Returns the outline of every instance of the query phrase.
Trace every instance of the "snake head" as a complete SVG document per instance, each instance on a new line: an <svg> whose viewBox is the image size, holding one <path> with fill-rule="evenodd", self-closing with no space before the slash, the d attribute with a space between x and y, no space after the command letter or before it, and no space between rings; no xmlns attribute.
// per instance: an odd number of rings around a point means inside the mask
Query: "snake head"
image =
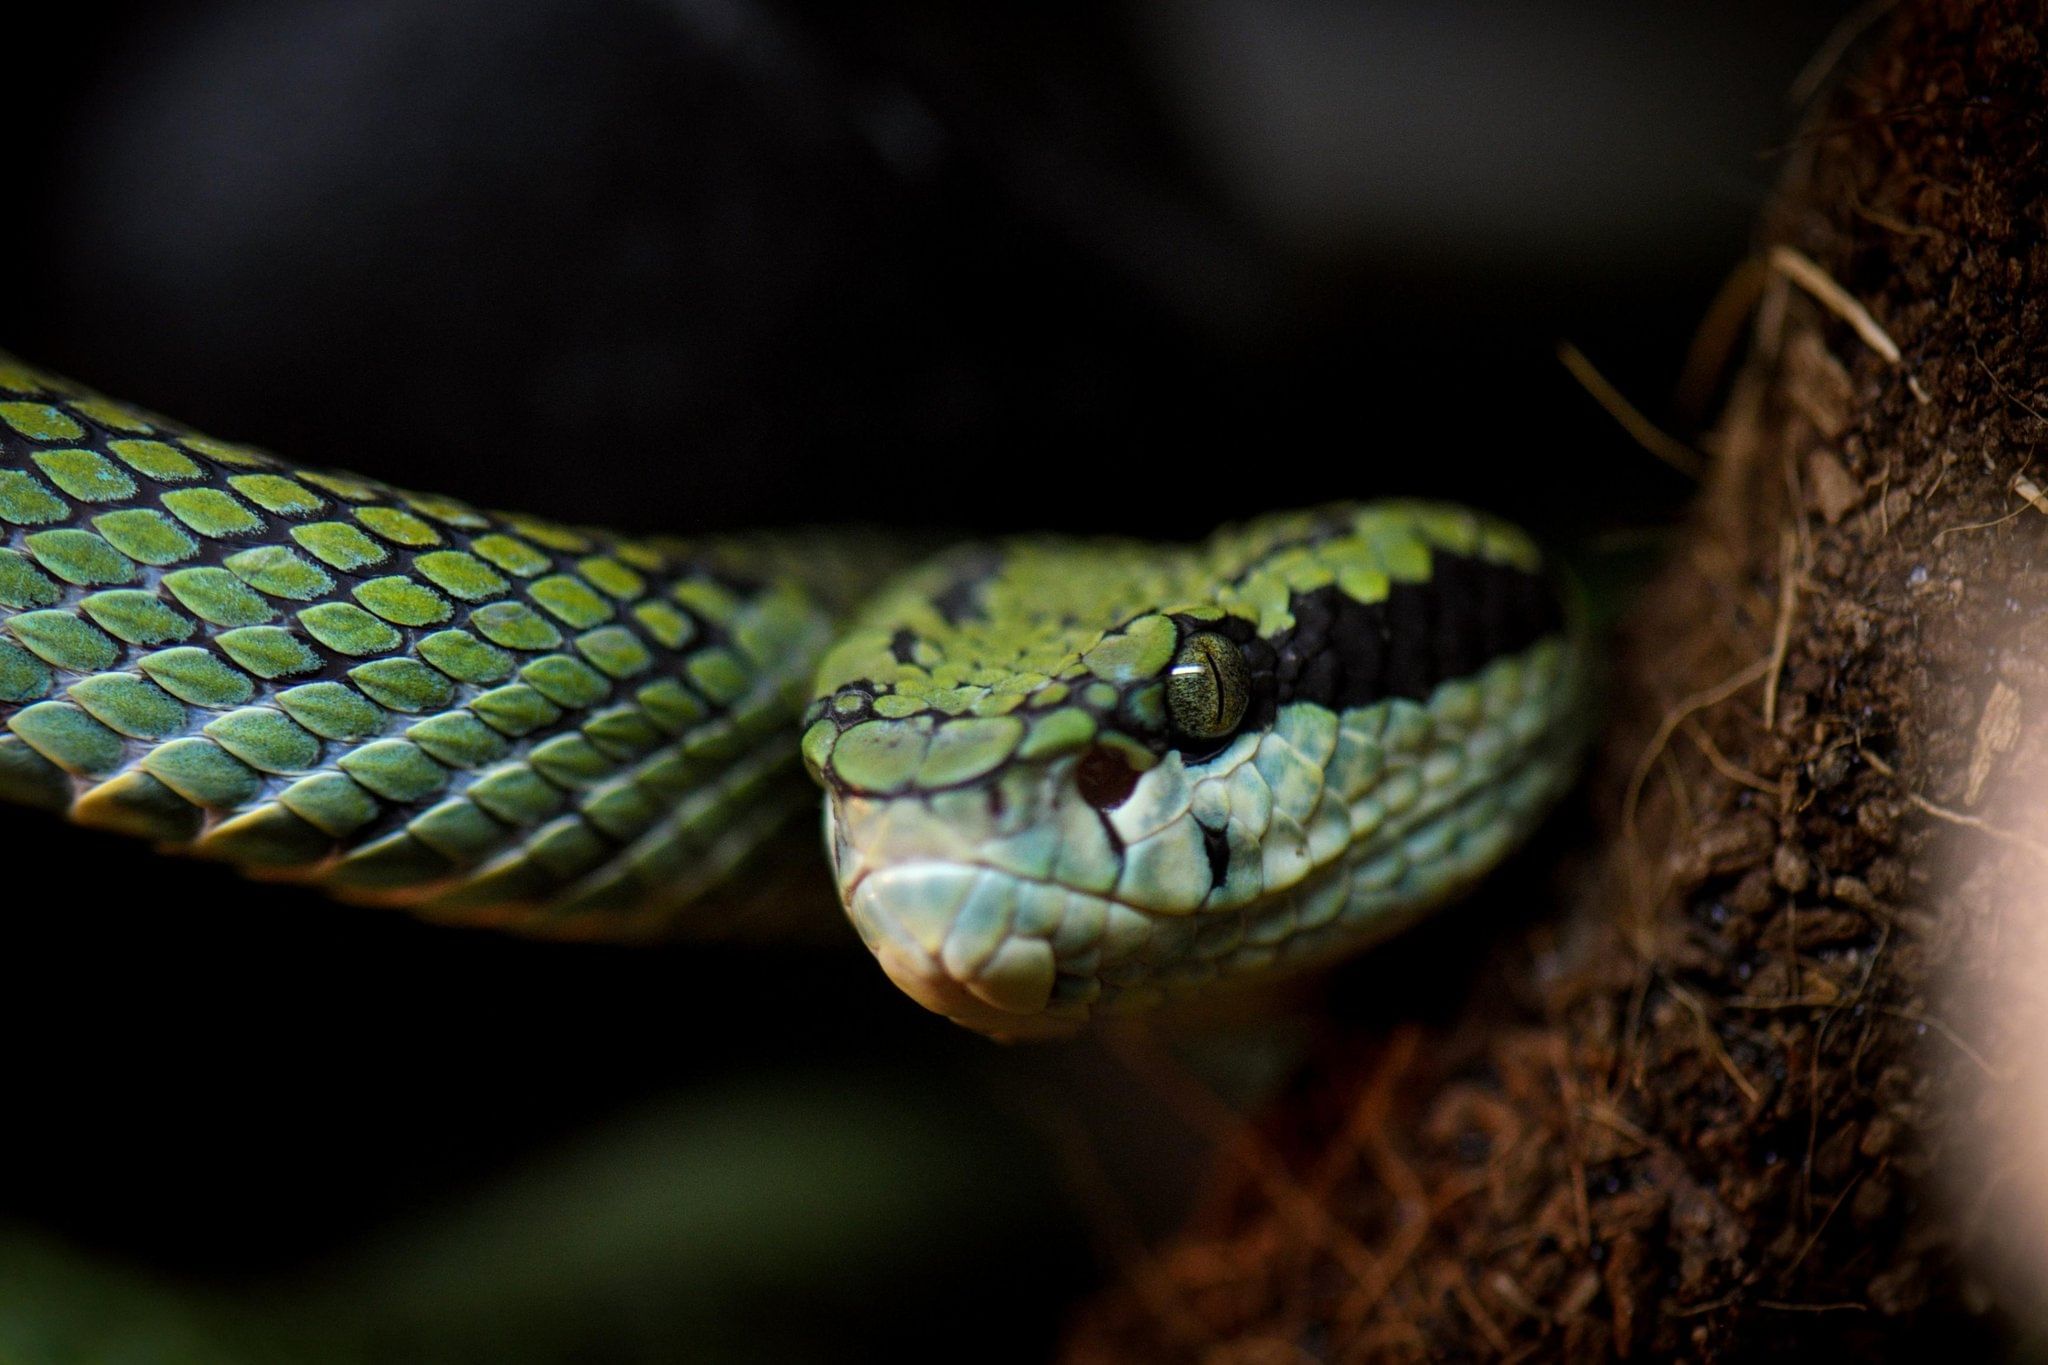
<svg viewBox="0 0 2048 1365"><path fill-rule="evenodd" d="M1027 541L957 550L899 580L825 658L805 721L804 761L825 790L828 846L847 913L889 976L920 1004L1003 1039L1070 1034L1097 1014L1135 1011L1227 981L1327 959L1383 935L1473 881L1525 832L1569 778L1580 665L1559 599L1526 538L1467 510L1383 503L1265 518L1196 546L1164 548L1119 541Z"/></svg>

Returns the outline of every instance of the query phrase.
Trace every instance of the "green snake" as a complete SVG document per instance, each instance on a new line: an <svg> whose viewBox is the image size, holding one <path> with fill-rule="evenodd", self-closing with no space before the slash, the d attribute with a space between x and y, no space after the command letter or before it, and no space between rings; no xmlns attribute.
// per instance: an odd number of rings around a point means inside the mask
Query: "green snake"
<svg viewBox="0 0 2048 1365"><path fill-rule="evenodd" d="M1443 503L1369 502L1258 516L1189 546L1042 537L957 546L905 568L882 538L797 533L693 539L637 538L471 507L225 443L0 355L0 799L359 902L403 907L425 917L562 937L644 938L690 931L693 907L758 866L754 854L823 788L827 850L851 922L892 980L928 1008L1001 1039L1071 1033L1089 1020L1325 962L1385 936L1470 886L1527 834L1572 778L1585 726L1587 647L1572 594L1529 536L1492 516Z"/></svg>

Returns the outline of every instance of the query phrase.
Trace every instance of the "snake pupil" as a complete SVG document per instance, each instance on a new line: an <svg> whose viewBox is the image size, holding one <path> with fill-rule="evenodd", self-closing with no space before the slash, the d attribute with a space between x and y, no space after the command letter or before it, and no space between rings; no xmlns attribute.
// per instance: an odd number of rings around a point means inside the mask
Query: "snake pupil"
<svg viewBox="0 0 2048 1365"><path fill-rule="evenodd" d="M1197 632L1183 641L1168 672L1166 701L1171 724L1180 735L1190 740L1216 740L1232 734L1242 719L1250 697L1250 673L1242 653L1234 642L1215 632Z"/></svg>

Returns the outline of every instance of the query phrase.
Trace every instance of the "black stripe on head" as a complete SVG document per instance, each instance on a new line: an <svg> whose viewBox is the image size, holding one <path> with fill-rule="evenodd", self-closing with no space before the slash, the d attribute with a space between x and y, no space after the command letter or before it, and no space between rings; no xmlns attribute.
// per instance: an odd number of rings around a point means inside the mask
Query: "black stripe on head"
<svg viewBox="0 0 2048 1365"><path fill-rule="evenodd" d="M1424 582L1394 582L1383 601L1362 604L1331 585L1290 597L1294 626L1272 637L1274 707L1302 699L1338 709L1364 706L1388 698L1425 699L1444 681L1471 675L1495 659L1522 651L1563 627L1563 604L1555 584L1543 576L1477 557L1438 549L1432 552L1432 573Z"/></svg>

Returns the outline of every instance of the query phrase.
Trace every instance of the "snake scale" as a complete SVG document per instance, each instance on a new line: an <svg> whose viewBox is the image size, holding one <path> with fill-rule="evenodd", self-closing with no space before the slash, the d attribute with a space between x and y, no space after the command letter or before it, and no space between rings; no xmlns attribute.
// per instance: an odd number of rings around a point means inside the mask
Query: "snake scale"
<svg viewBox="0 0 2048 1365"><path fill-rule="evenodd" d="M887 575L825 533L665 540L575 528L307 468L193 430L0 355L0 799L355 901L402 907L426 917L563 937L642 938L690 931L693 906L718 888L823 787L827 849L852 923L893 980L927 1007L998 1038L1069 1034L1089 1019L1325 961L1385 936L1469 886L1525 835L1571 779L1585 726L1587 648L1570 593L1527 535L1488 515L1441 503L1367 502L1260 516L1187 546L1039 537L956 547Z"/></svg>

